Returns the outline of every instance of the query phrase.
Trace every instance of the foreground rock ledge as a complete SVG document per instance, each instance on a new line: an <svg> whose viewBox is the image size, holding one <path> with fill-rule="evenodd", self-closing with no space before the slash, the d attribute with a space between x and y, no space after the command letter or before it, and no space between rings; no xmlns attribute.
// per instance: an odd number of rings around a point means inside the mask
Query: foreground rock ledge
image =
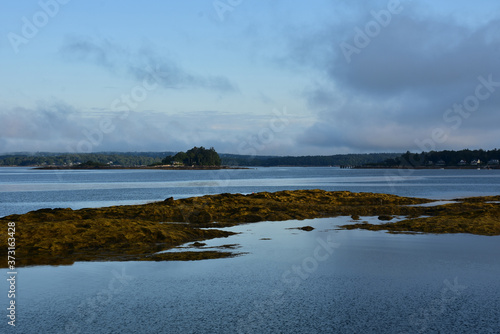
<svg viewBox="0 0 500 334"><path fill-rule="evenodd" d="M146 204L75 210L69 209L43 209L20 215L12 215L0 219L4 228L0 230L1 240L7 240L7 222L16 222L16 266L72 264L76 261L109 261L142 260L151 261L174 260L194 260L234 256L233 252L216 252L212 251L188 252L172 255L155 253L189 242L229 236L233 233L212 228L262 221L276 221L341 216L406 216L405 221L375 225L365 223L346 225L341 228L348 229L359 228L371 230L386 230L394 232L463 233L500 235L500 196L457 199L458 203L427 207L411 206L434 201L427 199L402 197L384 194L342 192L329 192L321 190L299 190L270 193L265 192L246 195L238 194L223 194L175 200L170 198L164 201ZM0 251L6 259L7 251L6 244ZM5 267L7 261L2 261L1 267Z"/></svg>

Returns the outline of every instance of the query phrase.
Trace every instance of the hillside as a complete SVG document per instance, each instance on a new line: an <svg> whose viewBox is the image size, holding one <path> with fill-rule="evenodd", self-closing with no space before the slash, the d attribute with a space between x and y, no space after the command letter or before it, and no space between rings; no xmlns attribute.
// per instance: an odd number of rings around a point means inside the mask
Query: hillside
<svg viewBox="0 0 500 334"><path fill-rule="evenodd" d="M79 154L61 153L20 153L4 155L0 156L0 166L70 166L79 164L89 161L112 166L144 166L161 163L167 156L174 156L179 152L102 152L98 153ZM260 166L264 167L279 166L336 166L343 165L354 166L372 163L381 163L385 160L400 157L401 153L372 153L370 154L348 154L324 156L288 156L284 157L274 156L254 156L231 154L219 154L221 161L221 165L228 166Z"/></svg>

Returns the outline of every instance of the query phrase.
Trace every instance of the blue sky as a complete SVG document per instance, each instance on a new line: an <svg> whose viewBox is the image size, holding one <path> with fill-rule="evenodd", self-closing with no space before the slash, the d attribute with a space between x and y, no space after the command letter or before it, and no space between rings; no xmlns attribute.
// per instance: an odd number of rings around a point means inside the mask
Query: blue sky
<svg viewBox="0 0 500 334"><path fill-rule="evenodd" d="M500 146L500 56L500 2L491 0L463 1L359 1L335 0L290 1L236 0L204 1L96 1L59 0L22 1L4 0L0 7L0 153L27 151L80 152L119 151L180 151L196 146L215 147L218 152L244 154L298 155L373 152L392 152L472 148L492 149Z"/></svg>

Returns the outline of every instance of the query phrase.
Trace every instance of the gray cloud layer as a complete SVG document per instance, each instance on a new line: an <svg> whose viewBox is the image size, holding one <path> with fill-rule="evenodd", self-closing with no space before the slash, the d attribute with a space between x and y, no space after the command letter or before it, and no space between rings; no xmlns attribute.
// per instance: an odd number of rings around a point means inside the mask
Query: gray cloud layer
<svg viewBox="0 0 500 334"><path fill-rule="evenodd" d="M155 51L150 48L144 48L138 51L131 51L107 39L98 40L82 37L72 37L66 39L60 51L63 56L68 60L89 62L102 67L114 73L127 75L134 79L141 81L153 72L156 80L163 88L170 89L197 88L212 90L222 92L233 92L237 91L237 87L227 78L223 76L205 76L192 73L184 69L173 60L165 56L158 55Z"/></svg>
<svg viewBox="0 0 500 334"><path fill-rule="evenodd" d="M214 146L220 152L248 154L270 154L289 144L289 134L298 132L296 126L289 125L288 119L277 117L271 110L269 115L248 115L226 114L214 111L203 111L171 115L155 112L82 112L64 103L60 102L49 105L40 105L33 109L19 108L0 111L0 152L32 152L43 151L84 153L104 151L184 151L194 146Z"/></svg>
<svg viewBox="0 0 500 334"><path fill-rule="evenodd" d="M226 114L215 111L204 111L172 115L152 112L130 112L122 118L123 105L91 115L64 103L44 104L31 109L23 108L0 110L0 151L77 151L82 149L95 151L116 150L185 150L195 145L214 146L218 151L248 154L320 154L440 149L487 148L500 147L500 113L498 109L500 102L500 16L473 26L452 18L428 14L415 2L405 2L402 11L392 15L386 24L378 24L379 31L367 33L366 29L377 25L372 10L377 13L386 8L387 1L370 1L370 9L366 2L339 0L333 6L343 5L342 10L349 12L348 19L333 18L329 25L317 25L302 29L292 25L270 37L255 29L246 29L245 40L255 40L249 53L259 60L265 59L285 45L283 55L270 63L277 70L291 70L297 76L313 78L309 85L289 100L298 105L289 105L295 116L288 116L286 130L273 133L272 110L265 115ZM90 63L114 74L140 82L152 77L163 89L198 89L221 93L233 93L239 90L226 76L197 74L184 68L171 56L160 54L151 47L132 50L107 39L73 37L66 40L60 50L61 55L69 61ZM100 130L100 122L108 116L114 130L106 133ZM301 99L305 100L310 116L299 119ZM268 101L277 100L271 89L259 98ZM478 102L470 112L453 106ZM342 46L348 45L357 50L347 56Z"/></svg>
<svg viewBox="0 0 500 334"><path fill-rule="evenodd" d="M375 20L369 10L349 27L344 24L335 24L310 34L295 37L290 42L291 57L297 63L320 73L323 79L304 92L310 107L318 116L318 122L299 136L298 142L318 147L334 147L341 150L381 151L422 150L417 143L429 139L433 141L436 149L474 147L498 147L500 86L496 86L487 99L481 100L478 108L465 117L455 113L446 113L455 104L462 104L467 97L474 96L477 86L481 84L480 77L500 83L500 19L491 20L475 27L448 18L417 15L419 9L408 7L398 14L392 16L386 27L379 24L380 31L370 37L366 32L367 23ZM446 140L432 140L432 132L436 129L441 129L447 133ZM355 48L356 52L347 52L341 46L343 42ZM356 27L365 32L366 36L360 37Z"/></svg>

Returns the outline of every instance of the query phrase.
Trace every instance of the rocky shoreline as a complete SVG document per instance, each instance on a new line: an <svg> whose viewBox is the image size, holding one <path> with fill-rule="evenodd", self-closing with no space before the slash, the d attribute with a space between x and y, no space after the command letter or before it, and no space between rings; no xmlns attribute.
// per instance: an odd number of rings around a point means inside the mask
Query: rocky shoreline
<svg viewBox="0 0 500 334"><path fill-rule="evenodd" d="M229 251L222 252L206 250L195 252L157 253L186 243L231 236L235 233L216 229L247 223L342 216L352 216L353 224L343 225L342 229L386 230L392 233L468 233L484 235L500 235L500 196L478 197L456 199L454 203L432 206L418 206L436 200L402 197L388 194L356 193L345 191L330 192L321 190L297 190L271 193L265 192L245 195L241 194L223 194L181 199L168 198L164 201L139 205L118 206L75 210L69 209L43 209L20 215L11 215L0 219L5 227L10 222L16 222L16 257L19 266L72 264L76 261L141 261L194 260L234 256L239 254ZM358 221L360 216L376 216L389 222L383 224L370 224ZM0 237L7 241L7 229L1 229ZM390 222L395 216L406 218L394 223ZM8 248L3 246L0 252L6 253Z"/></svg>

